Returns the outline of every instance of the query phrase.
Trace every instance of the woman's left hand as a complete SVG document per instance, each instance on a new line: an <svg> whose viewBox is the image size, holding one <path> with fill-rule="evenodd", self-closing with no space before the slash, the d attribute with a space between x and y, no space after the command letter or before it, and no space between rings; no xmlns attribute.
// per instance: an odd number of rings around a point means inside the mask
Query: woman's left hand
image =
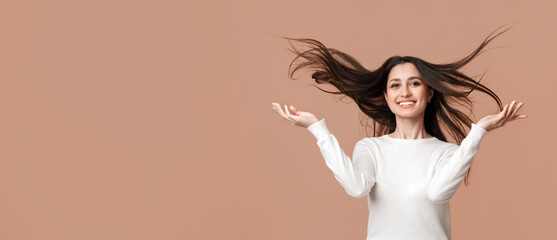
<svg viewBox="0 0 557 240"><path fill-rule="evenodd" d="M488 115L479 120L476 125L488 131L504 126L508 122L518 119L528 118L525 114L517 115L518 110L523 106L523 102L518 102L515 100L509 104L505 105L502 111L497 114Z"/></svg>

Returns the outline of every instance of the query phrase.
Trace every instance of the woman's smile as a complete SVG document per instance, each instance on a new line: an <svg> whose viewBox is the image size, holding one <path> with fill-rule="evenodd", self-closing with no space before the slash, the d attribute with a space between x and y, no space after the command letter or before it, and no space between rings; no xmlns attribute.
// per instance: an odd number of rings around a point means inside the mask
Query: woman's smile
<svg viewBox="0 0 557 240"><path fill-rule="evenodd" d="M409 108L415 105L416 101L401 101L399 102L398 103L399 107L404 108Z"/></svg>

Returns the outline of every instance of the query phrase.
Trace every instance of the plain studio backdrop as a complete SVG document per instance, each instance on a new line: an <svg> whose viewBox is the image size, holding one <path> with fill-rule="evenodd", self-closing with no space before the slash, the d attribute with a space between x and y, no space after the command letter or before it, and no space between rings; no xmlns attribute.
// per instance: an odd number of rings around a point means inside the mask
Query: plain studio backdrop
<svg viewBox="0 0 557 240"><path fill-rule="evenodd" d="M355 143L368 135L360 123L361 113L352 101L324 93L313 87L309 72L299 72L297 80L288 80L288 66L294 55L287 50L288 43L274 35L314 38L354 56L367 68L375 69L391 55L412 55L437 63L455 61L469 54L499 25L519 22L513 28L493 41L485 52L463 70L472 77L487 72L482 82L497 93L505 105L515 98L526 103L521 111L530 116L489 133L482 143L472 168L470 187L462 186L450 203L453 239L552 239L556 234L557 174L556 122L557 64L556 1L236 1L105 0L101 1L11 1L0 1L0 239L18 240L53 239L59 240L136 239L365 239L367 216L366 199L348 197L325 164L313 137L306 129L291 126L271 109L271 102L294 105L325 119L346 153L351 156ZM497 111L495 103L484 95L476 94L473 120Z"/></svg>

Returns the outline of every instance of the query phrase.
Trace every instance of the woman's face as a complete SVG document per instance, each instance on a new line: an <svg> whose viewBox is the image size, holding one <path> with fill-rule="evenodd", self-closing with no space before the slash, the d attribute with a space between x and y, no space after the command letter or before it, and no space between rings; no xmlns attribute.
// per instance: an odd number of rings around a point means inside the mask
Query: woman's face
<svg viewBox="0 0 557 240"><path fill-rule="evenodd" d="M399 118L414 118L423 117L427 104L433 95L433 90L430 90L416 68L412 63L405 63L394 66L391 70L388 77L385 98L391 111Z"/></svg>

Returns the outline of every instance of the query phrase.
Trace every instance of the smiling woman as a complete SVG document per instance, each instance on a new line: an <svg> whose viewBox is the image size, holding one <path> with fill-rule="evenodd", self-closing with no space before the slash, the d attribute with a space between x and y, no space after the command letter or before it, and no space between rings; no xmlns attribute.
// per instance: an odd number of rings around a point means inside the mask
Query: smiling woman
<svg viewBox="0 0 557 240"><path fill-rule="evenodd" d="M488 131L504 126L507 122L527 117L517 113L523 104L515 101L503 107L499 98L493 91L458 70L464 66L481 53L487 44L508 29L494 34L499 28L493 32L468 56L456 62L447 64L434 64L412 56L395 56L388 59L375 71L367 70L352 57L338 50L326 47L317 40L287 38L297 56L290 65L290 77L302 67L314 70L312 77L319 84L332 84L339 92L330 92L317 87L324 92L345 95L353 99L363 113L373 120L374 137L364 138L355 145L352 161L344 152L335 137L325 125L325 119L320 120L312 113L298 110L293 106L283 108L277 103L272 103L274 110L293 125L307 128L315 137L327 165L349 195L358 198L367 196L369 211L367 239L451 239L449 201L455 194L463 180L467 185L473 158L479 149L479 144ZM472 103L468 97L473 90L483 92L495 100L501 112L485 116L475 123L454 105L471 107ZM301 51L295 48L291 41L301 42L310 46L309 50ZM444 132L448 133L458 144L448 143ZM297 59L304 60L292 68ZM471 129L466 135L467 128Z"/></svg>
<svg viewBox="0 0 557 240"><path fill-rule="evenodd" d="M289 66L291 79L299 69L308 68L314 70L311 76L317 84L330 84L337 88L338 92L327 91L316 86L321 91L332 94L341 94L352 98L362 112L373 120L372 128L374 137L389 134L393 136L401 136L397 129L397 125L409 126L400 121L397 122L397 104L387 102L389 92L391 88L387 88L388 79L393 74L398 74L398 70L404 68L404 72L413 73L422 80L433 93L423 113L423 119L417 122L426 129L420 130L438 139L447 142L446 133L459 145L466 136L467 130L473 122L466 114L459 110L457 106L463 106L472 110L472 103L468 96L474 91L485 93L495 101L500 110L505 110L498 96L491 90L479 82L483 76L477 81L458 71L480 54L487 44L497 37L510 29L510 27L498 32L504 26L501 26L488 35L480 45L469 55L456 62L443 64L434 64L412 56L394 56L386 60L378 69L371 71L363 67L356 59L349 55L333 48L328 48L317 40L305 38L300 39L283 37L288 40L292 48L290 51L297 54ZM309 46L308 50L300 51L293 45L292 40ZM464 179L465 186L469 181L469 169ZM513 119L526 117L524 114ZM303 60L295 64L298 59ZM518 103L520 108L523 103ZM399 130L405 127L399 126ZM514 101L511 106L515 106ZM416 136L414 132L410 134Z"/></svg>

